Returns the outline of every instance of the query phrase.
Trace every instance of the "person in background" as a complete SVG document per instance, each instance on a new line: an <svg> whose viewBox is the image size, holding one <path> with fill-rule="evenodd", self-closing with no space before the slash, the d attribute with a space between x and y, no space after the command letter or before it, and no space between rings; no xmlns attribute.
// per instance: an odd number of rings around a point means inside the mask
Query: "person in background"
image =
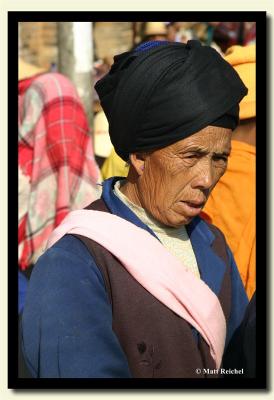
<svg viewBox="0 0 274 400"><path fill-rule="evenodd" d="M209 197L202 215L222 230L233 253L246 291L250 300L256 288L256 257L255 253L256 249L255 218L255 189L256 183L255 179L256 171L255 167L256 155L256 53L255 45L244 46L234 46L227 50L225 58L234 68L245 84L248 89L248 94L243 99L240 104L240 123L233 133L231 142L232 148L226 172L221 178Z"/></svg>
<svg viewBox="0 0 274 400"><path fill-rule="evenodd" d="M103 110L100 110L94 118L94 142L95 156L98 166L100 167L102 179L104 180L109 178L113 176L119 176L123 177L127 176L129 167L127 163L120 158L115 151L110 139L109 132L109 127L107 119Z"/></svg>
<svg viewBox="0 0 274 400"><path fill-rule="evenodd" d="M195 33L193 27L198 23L194 22L169 22L167 25L167 40L176 42L187 43L188 40L194 39L198 39L198 37L195 37Z"/></svg>
<svg viewBox="0 0 274 400"><path fill-rule="evenodd" d="M18 82L25 80L30 79L39 75L47 72L46 69L37 66L26 62L20 57L18 59ZM23 210L26 209L28 200L28 179L21 174L21 170L22 169L18 168L18 186L19 206L19 210L18 219L20 222L21 216L25 211ZM26 269L23 273L21 269L19 264L18 275L18 313L21 313L23 309L25 298L28 282L29 276L32 268ZM24 204L24 208L20 207L20 204Z"/></svg>
<svg viewBox="0 0 274 400"><path fill-rule="evenodd" d="M144 31L143 35L144 35L142 43L144 42L151 41L156 41L167 40L167 27L165 23L163 22L146 22L144 27Z"/></svg>
<svg viewBox="0 0 274 400"><path fill-rule="evenodd" d="M100 169L105 161L110 155L113 148L109 135L108 126L108 122L106 117L104 113L101 108L100 112L99 110L94 117L93 125L94 127L94 147L95 159ZM102 176L103 180L105 178Z"/></svg>
<svg viewBox="0 0 274 400"><path fill-rule="evenodd" d="M173 42L175 42L177 38L177 30L176 23L174 22L166 22L167 35L166 40Z"/></svg>
<svg viewBox="0 0 274 400"><path fill-rule="evenodd" d="M109 156L105 161L103 164L101 169L102 179L105 180L114 176L126 177L128 175L129 169L129 164L127 163L120 157L118 155L115 151L114 147L113 147Z"/></svg>
<svg viewBox="0 0 274 400"><path fill-rule="evenodd" d="M220 50L212 40L212 35L213 27L208 24L209 23L203 22L168 22L167 25L168 34L167 32L167 40L185 43L189 40L199 40L203 44L209 45L215 48L219 53Z"/></svg>
<svg viewBox="0 0 274 400"><path fill-rule="evenodd" d="M101 180L100 172L93 155L93 147L86 115L79 97L73 84L64 76L58 73L48 73L19 59L18 103L19 108L18 117L18 173L19 195L18 226L19 303L19 311L22 311L27 283L25 278L29 278L34 264L43 251L49 236L54 229L71 210L81 208L88 204L91 198L96 199L100 196L100 189L97 185Z"/></svg>
<svg viewBox="0 0 274 400"><path fill-rule="evenodd" d="M93 89L93 110L94 114L93 125L94 152L95 159L101 171L102 166L106 160L109 156L113 147L110 140L108 129L108 122L100 104L97 92ZM97 60L94 64L94 70L93 79L94 85L99 80L103 78L104 75L108 73L110 69L113 62L113 56L105 56L102 60Z"/></svg>
<svg viewBox="0 0 274 400"><path fill-rule="evenodd" d="M208 24L213 28L212 35L212 40L220 47L222 52L225 53L228 48L237 45L246 46L251 44L255 44L256 38L256 22L227 22L221 21L223 22L209 22Z"/></svg>
<svg viewBox="0 0 274 400"><path fill-rule="evenodd" d="M83 210L72 211L51 234L46 251L38 260L31 277L22 320L21 341L24 358L32 378L219 378L218 374L211 374L205 371L220 367L225 346L241 322L248 302L235 262L220 230L204 221L199 216L211 190L225 171L230 150L231 134L238 124L239 103L248 91L237 73L215 50L193 40L185 44L151 40L131 51L115 56L110 72L95 85L102 106L109 122L110 136L116 152L124 161L130 164L127 178L114 177L103 182L102 196Z"/></svg>

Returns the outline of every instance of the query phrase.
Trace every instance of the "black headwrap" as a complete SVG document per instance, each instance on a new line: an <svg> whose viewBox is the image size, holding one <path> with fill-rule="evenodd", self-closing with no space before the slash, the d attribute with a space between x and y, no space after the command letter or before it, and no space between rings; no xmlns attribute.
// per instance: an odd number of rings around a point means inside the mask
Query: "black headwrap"
<svg viewBox="0 0 274 400"><path fill-rule="evenodd" d="M104 111L108 119L110 137L118 156L128 161L129 154L134 152L151 150L161 148L187 137L210 125L220 126L235 129L238 123L239 109L239 102L247 93L247 89L234 69L222 57L216 50L210 47L201 45L199 41L190 40L187 44L168 42L148 42L138 49L114 57L114 62L109 73L95 85Z"/></svg>

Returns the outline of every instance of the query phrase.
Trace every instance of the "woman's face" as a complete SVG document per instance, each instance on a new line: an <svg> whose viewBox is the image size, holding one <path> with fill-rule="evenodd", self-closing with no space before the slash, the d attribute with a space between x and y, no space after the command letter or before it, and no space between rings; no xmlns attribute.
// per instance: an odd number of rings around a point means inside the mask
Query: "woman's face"
<svg viewBox="0 0 274 400"><path fill-rule="evenodd" d="M159 221L168 226L176 227L187 224L201 211L205 204L211 191L224 173L227 166L227 160L230 153L231 145L231 130L224 128L208 126L197 133L164 148L154 151L145 157L142 174L140 176L137 183L137 192L140 205L144 208Z"/></svg>

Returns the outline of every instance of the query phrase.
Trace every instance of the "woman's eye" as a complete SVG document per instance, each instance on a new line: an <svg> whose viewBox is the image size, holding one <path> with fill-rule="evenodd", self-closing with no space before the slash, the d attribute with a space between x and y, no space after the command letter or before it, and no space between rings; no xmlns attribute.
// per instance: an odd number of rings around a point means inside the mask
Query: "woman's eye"
<svg viewBox="0 0 274 400"><path fill-rule="evenodd" d="M197 154L191 154L193 155L189 155L185 156L185 158L190 159L195 159L199 157Z"/></svg>
<svg viewBox="0 0 274 400"><path fill-rule="evenodd" d="M219 162L227 163L228 159L228 157L224 156L217 156L213 157L213 160Z"/></svg>

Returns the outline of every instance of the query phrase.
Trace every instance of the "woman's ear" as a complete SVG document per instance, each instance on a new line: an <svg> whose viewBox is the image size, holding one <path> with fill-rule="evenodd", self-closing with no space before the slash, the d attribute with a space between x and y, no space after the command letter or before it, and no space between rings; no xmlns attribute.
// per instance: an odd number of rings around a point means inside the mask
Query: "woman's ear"
<svg viewBox="0 0 274 400"><path fill-rule="evenodd" d="M143 153L131 153L129 159L130 157L130 163L134 168L138 175L140 176L143 174L145 166L145 158Z"/></svg>

